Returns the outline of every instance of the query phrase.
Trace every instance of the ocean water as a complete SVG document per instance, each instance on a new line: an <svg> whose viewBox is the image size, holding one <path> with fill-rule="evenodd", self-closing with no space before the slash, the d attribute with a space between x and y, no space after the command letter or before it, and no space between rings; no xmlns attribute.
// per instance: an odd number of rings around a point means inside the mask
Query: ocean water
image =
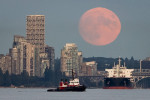
<svg viewBox="0 0 150 100"><path fill-rule="evenodd" d="M150 89L139 89L123 90L119 90L95 89L88 89L84 92L47 92L45 88L44 89L34 88L0 88L0 100L150 100Z"/></svg>

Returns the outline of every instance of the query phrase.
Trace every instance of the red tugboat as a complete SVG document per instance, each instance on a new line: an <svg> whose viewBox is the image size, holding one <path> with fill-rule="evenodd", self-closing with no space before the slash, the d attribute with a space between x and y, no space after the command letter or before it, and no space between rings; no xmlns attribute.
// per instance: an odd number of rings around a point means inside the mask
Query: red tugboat
<svg viewBox="0 0 150 100"><path fill-rule="evenodd" d="M48 89L47 92L52 92L57 91L55 92L60 91L64 92L71 91L77 91L75 92L80 91L81 92L86 90L86 86L82 85L80 85L79 80L78 78L74 78L73 71L72 72L72 78L69 82L69 84L66 79L64 83L62 79L60 83L59 82L59 87L58 87L55 89Z"/></svg>

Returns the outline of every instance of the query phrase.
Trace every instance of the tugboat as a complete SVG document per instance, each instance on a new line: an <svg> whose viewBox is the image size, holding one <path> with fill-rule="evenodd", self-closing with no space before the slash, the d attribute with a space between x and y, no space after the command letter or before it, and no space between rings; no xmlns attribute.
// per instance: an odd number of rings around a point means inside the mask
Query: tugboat
<svg viewBox="0 0 150 100"><path fill-rule="evenodd" d="M76 91L82 92L86 90L86 86L82 85L80 85L79 80L78 78L74 78L74 74L72 69L72 78L69 82L69 84L66 79L64 83L62 79L60 83L59 82L59 87L58 87L55 89L48 89L47 92L56 92L54 91L58 92L56 91L65 92L70 91L74 91L78 92Z"/></svg>

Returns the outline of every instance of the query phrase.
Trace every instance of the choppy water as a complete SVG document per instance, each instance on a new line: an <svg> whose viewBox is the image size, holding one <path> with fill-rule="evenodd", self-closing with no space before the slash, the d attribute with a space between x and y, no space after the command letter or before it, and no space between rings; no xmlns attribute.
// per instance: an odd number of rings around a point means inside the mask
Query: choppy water
<svg viewBox="0 0 150 100"><path fill-rule="evenodd" d="M26 88L28 89L22 88L0 88L0 100L150 100L150 89L141 89L123 90L113 90L95 89L87 89L86 92L46 92L47 89L38 89Z"/></svg>

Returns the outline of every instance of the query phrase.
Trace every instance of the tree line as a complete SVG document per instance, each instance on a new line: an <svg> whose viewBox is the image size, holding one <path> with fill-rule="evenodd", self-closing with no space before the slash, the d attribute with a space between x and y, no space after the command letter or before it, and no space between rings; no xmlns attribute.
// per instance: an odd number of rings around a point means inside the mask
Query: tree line
<svg viewBox="0 0 150 100"><path fill-rule="evenodd" d="M55 62L56 68L56 70L54 71L48 68L46 68L44 73L44 77L31 76L30 77L26 71L24 71L19 75L11 74L10 76L8 71L7 70L4 74L0 68L0 86L3 87L8 87L12 86L17 87L53 87L58 86L59 82L61 78L65 77L61 71L60 70L60 65L59 60L56 59L56 64Z"/></svg>
<svg viewBox="0 0 150 100"><path fill-rule="evenodd" d="M83 61L85 62L92 61L96 61L97 65L97 70L99 70L104 71L107 67L107 69L111 69L114 65L115 64L113 63L118 64L118 58L112 58L98 57L91 57L87 58L84 58ZM134 60L134 59L132 56L130 59L126 58L125 59L121 58L120 57L121 61L121 65L124 65L124 61L125 62L125 66L129 69L138 69L140 65L140 62L138 60Z"/></svg>
<svg viewBox="0 0 150 100"><path fill-rule="evenodd" d="M11 74L10 76L8 71L6 71L3 75L1 68L0 71L0 86L7 87L13 86L16 87L50 87L54 86L52 87L57 86L54 84L58 84L57 81L59 81L59 77L63 76L61 75L61 71L59 74L58 72L56 76L55 73L55 72L47 68L46 69L46 70L44 74L44 77L31 76L30 77L26 71L24 71L19 75Z"/></svg>

